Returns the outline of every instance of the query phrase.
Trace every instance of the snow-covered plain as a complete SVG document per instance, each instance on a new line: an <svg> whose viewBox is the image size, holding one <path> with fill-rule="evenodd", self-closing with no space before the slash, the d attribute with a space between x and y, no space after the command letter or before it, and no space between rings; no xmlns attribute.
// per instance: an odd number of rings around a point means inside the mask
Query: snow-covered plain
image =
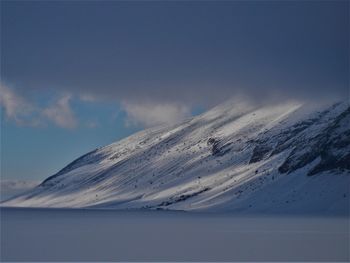
<svg viewBox="0 0 350 263"><path fill-rule="evenodd" d="M314 105L295 102L287 102L276 105L258 106L247 102L230 100L203 114L176 125L152 128L135 134L115 143L95 150L79 158L29 192L2 204L4 206L31 207L73 207L121 209L135 208L210 211L235 211L241 214L260 213L349 215L350 155L350 108L348 102L337 103L326 105Z"/></svg>
<svg viewBox="0 0 350 263"><path fill-rule="evenodd" d="M19 208L1 208L1 261L97 261L203 261L326 261L349 261L349 218L343 217L323 217L265 216L257 215L243 216L227 213L218 213L214 214L187 212L138 210L134 211L77 209Z"/></svg>

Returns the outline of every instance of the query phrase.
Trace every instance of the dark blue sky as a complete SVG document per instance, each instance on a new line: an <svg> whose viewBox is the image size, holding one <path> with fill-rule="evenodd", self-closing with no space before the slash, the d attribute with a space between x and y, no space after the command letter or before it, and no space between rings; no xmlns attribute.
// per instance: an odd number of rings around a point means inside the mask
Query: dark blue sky
<svg viewBox="0 0 350 263"><path fill-rule="evenodd" d="M142 128L157 124L177 121L218 103L231 96L245 96L256 101L272 102L283 99L320 100L327 98L346 98L348 94L349 54L349 1L121 1L1 1L1 79L2 128L2 176L6 178L42 179L55 172L73 158L97 146L106 144Z"/></svg>

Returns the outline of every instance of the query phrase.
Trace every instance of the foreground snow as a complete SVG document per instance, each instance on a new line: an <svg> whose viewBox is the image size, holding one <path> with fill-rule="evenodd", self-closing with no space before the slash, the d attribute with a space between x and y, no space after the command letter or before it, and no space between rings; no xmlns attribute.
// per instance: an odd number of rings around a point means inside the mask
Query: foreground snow
<svg viewBox="0 0 350 263"><path fill-rule="evenodd" d="M6 208L1 208L0 212L1 218L1 261L29 261L33 262L52 261L93 261L97 262L108 261L146 261L150 262L159 261L195 261L199 262L210 261L214 262L221 261L275 261L284 262L297 261L332 262L336 261L343 262L349 261L348 249L349 245L349 219L340 217L278 217L238 216L231 214L218 214L160 211L121 211L109 210Z"/></svg>
<svg viewBox="0 0 350 263"><path fill-rule="evenodd" d="M290 102L277 105L259 107L243 102L229 101L203 114L176 125L145 130L113 144L95 150L77 159L59 172L45 180L42 184L29 193L4 203L3 206L46 207L78 207L127 209L136 208L183 210L238 211L242 213L279 213L348 214L349 209L350 129L350 110L348 102L318 106L306 105L296 102Z"/></svg>

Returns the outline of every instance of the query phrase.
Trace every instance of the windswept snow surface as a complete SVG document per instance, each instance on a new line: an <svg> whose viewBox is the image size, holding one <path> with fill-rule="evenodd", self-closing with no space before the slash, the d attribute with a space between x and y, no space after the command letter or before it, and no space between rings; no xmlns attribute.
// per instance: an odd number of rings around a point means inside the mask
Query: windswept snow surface
<svg viewBox="0 0 350 263"><path fill-rule="evenodd" d="M211 211L238 211L242 213L279 213L348 214L349 209L350 157L350 112L349 103L345 102L319 106L307 105L297 102L289 102L277 105L259 107L245 102L236 102L231 100L203 114L176 125L149 129L135 134L115 143L95 150L75 160L56 174L48 178L39 186L28 193L1 204L5 206L36 207L76 207L130 209L136 208Z"/></svg>
<svg viewBox="0 0 350 263"><path fill-rule="evenodd" d="M31 262L139 262L236 262L294 262L298 261L305 262L349 262L349 219L344 217L282 216L246 216L223 213L203 213L172 211L149 211L141 210L133 211L82 209L15 208L0 208L0 224L1 228L0 243L1 253L0 262L20 261Z"/></svg>

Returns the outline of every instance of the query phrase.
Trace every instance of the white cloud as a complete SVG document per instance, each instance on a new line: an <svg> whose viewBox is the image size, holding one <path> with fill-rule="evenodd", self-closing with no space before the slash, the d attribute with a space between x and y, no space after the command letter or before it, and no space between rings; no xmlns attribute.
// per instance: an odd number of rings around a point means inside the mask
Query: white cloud
<svg viewBox="0 0 350 263"><path fill-rule="evenodd" d="M4 110L7 118L13 121L18 125L33 126L44 126L51 123L61 128L68 129L75 129L78 125L78 120L74 112L71 107L72 96L68 93L55 100L52 105L44 107L40 107L30 101L14 90L5 85L1 84L0 89L0 104ZM173 102L167 103L153 102L125 101L121 104L123 110L128 114L125 123L128 126L137 126L150 127L162 124L172 124L178 122L191 115L189 107L183 104ZM76 97L80 100L86 102L93 102L97 100L92 96L85 95ZM99 124L95 121L90 120L82 124L88 128L96 128Z"/></svg>
<svg viewBox="0 0 350 263"><path fill-rule="evenodd" d="M38 125L39 121L35 116L35 111L36 111L35 107L21 96L4 84L0 83L0 104L3 108L5 112L7 118L14 121L18 125Z"/></svg>
<svg viewBox="0 0 350 263"><path fill-rule="evenodd" d="M46 108L40 108L32 103L16 92L12 89L0 82L0 106L4 109L6 118L14 122L18 125L27 126L43 126L46 122L50 122L54 123L58 127L71 129L77 127L78 122L70 106L71 95L65 95L59 98L53 105Z"/></svg>
<svg viewBox="0 0 350 263"><path fill-rule="evenodd" d="M149 127L158 125L163 124L170 124L178 122L185 118L190 116L190 108L184 105L174 104L145 103L123 102L122 105L123 108L127 114L127 118L126 123L127 126L134 125L141 125L145 127Z"/></svg>
<svg viewBox="0 0 350 263"><path fill-rule="evenodd" d="M81 94L79 97L80 100L84 102L96 102L97 100L97 99L94 95L90 94Z"/></svg>
<svg viewBox="0 0 350 263"><path fill-rule="evenodd" d="M55 104L43 110L42 114L51 121L58 126L62 128L72 129L73 128L77 127L78 122L70 106L71 95L66 95L57 100Z"/></svg>

